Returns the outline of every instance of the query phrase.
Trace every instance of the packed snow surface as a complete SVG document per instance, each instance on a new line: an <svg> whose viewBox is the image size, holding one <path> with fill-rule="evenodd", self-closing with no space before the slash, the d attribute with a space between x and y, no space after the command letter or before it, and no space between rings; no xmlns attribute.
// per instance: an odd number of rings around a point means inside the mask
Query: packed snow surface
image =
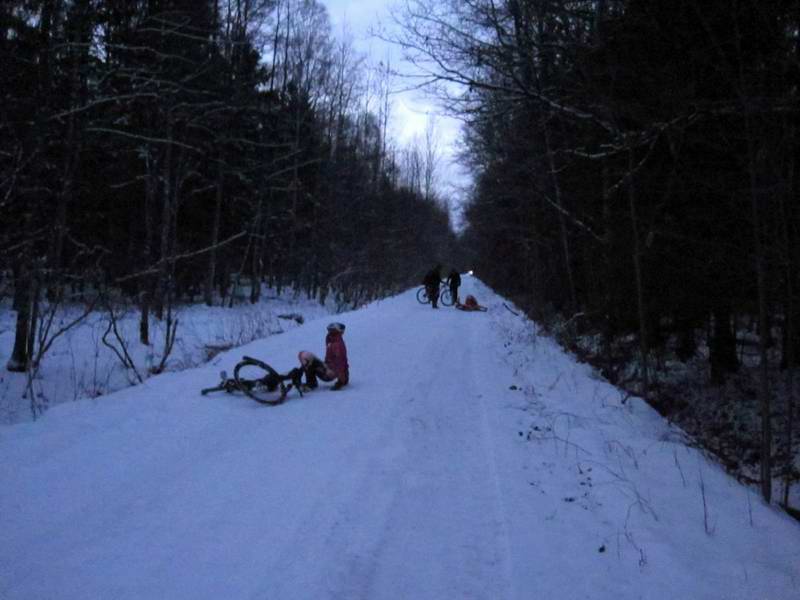
<svg viewBox="0 0 800 600"><path fill-rule="evenodd" d="M466 278L461 294L472 293L490 310L482 314L418 305L413 290L342 316L351 367L351 386L336 393L323 388L273 408L234 394L199 395L244 354L258 357L284 372L294 366L299 349L324 353L325 318L220 355L205 367L161 375L113 394L56 406L36 422L0 427L0 597L4 599L505 599L800 599L800 526L683 442L681 434L637 398L627 399L536 331L535 325L503 307L503 300L474 278Z"/></svg>

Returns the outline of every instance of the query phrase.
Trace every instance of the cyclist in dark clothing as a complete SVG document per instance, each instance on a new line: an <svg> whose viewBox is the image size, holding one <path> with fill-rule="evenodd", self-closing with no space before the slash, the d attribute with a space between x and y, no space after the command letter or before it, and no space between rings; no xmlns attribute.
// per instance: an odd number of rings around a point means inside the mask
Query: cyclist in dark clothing
<svg viewBox="0 0 800 600"><path fill-rule="evenodd" d="M455 269L452 269L448 277L447 281L451 294L454 305L459 303L458 293L458 289L461 284L461 280L460 275Z"/></svg>
<svg viewBox="0 0 800 600"><path fill-rule="evenodd" d="M434 309L438 309L438 305L439 287L441 283L441 265L436 265L432 270L425 275L422 283L426 288L426 292Z"/></svg>

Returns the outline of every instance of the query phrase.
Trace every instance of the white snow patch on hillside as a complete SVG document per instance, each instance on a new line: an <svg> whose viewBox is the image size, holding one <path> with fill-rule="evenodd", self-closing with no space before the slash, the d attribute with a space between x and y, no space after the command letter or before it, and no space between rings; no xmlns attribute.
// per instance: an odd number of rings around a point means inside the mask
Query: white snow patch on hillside
<svg viewBox="0 0 800 600"><path fill-rule="evenodd" d="M178 322L176 341L165 365L168 371L188 369L204 363L216 347L235 346L293 328L297 322L278 316L296 314L308 320L332 313L334 308L292 293L284 293L279 296L272 290L268 291L257 304L242 301L232 307L196 305L176 307L173 316ZM99 310L57 338L45 357L33 383L36 413L64 402L101 396L138 383L137 375L124 367L118 357L102 340L108 328L109 318L106 312ZM0 425L32 419L34 415L25 374L7 372L6 368L14 343L16 313L0 306ZM160 364L164 352L165 322L151 318L151 344L147 346L138 343L139 313L132 309L117 313L118 329L139 375L146 378L150 369ZM81 308L73 307L58 311L50 331L55 332L81 316ZM113 333L109 332L106 340L124 354Z"/></svg>

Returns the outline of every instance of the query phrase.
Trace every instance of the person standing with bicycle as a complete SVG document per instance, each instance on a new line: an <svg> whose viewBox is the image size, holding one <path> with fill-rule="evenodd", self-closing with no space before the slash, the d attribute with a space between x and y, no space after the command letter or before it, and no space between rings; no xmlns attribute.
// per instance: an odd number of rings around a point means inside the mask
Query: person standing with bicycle
<svg viewBox="0 0 800 600"><path fill-rule="evenodd" d="M427 295L431 302L433 309L438 309L439 286L442 282L441 277L441 265L436 265L433 269L426 274L422 282L426 289Z"/></svg>
<svg viewBox="0 0 800 600"><path fill-rule="evenodd" d="M461 280L460 275L457 270L453 268L450 273L447 279L447 283L449 287L453 304L459 304L458 289L461 284Z"/></svg>

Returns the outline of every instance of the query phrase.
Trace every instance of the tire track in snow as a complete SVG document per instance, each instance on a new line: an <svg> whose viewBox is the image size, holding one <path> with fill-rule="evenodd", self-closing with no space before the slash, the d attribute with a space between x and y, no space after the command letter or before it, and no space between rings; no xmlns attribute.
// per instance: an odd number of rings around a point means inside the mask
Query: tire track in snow
<svg viewBox="0 0 800 600"><path fill-rule="evenodd" d="M392 471L392 501L383 517L381 540L372 547L373 557L369 552L357 554L335 597L388 598L456 598L491 599L507 597L508 556L494 472L485 447L491 443L487 440L481 402L474 386L474 365L472 357L474 323L464 314L449 312L437 314L438 326L423 353L418 352L413 372L429 374L426 378L409 386L394 400L406 407L396 424L396 438L405 450L399 455L404 461ZM367 572L371 579L358 581ZM414 400L404 402L404 396Z"/></svg>
<svg viewBox="0 0 800 600"><path fill-rule="evenodd" d="M308 589L325 590L328 598L371 598L372 581L381 547L389 543L388 520L401 490L403 474L406 468L408 405L415 401L418 385L410 376L407 384L390 395L373 398L371 432L379 432L365 439L354 436L347 451L348 463L343 465L343 477L331 476L325 485L309 492L315 494L316 498L290 537L295 542L281 551L281 558L271 565L268 571L281 574L279 579L269 577L262 589L267 597L306 597L297 587L301 581ZM441 349L437 343L427 347L420 353L414 331L404 326L403 319L388 319L381 323L382 336L396 345L398 351L386 356L372 356L371 373L385 373L389 370L405 373L420 372L420 366L435 360ZM408 305L407 319L420 318L418 306ZM356 406L355 411L368 408Z"/></svg>
<svg viewBox="0 0 800 600"><path fill-rule="evenodd" d="M402 321L385 324L382 333L395 349L385 363L377 356L374 373L388 368L407 375L406 384L375 400L384 408L375 412L377 434L352 445L351 460L343 467L347 472L340 481L331 478L291 537L297 543L285 550L282 558L270 566L270 571L281 574L280 579L262 589L267 597L305 597L298 589L324 591L323 597L376 600L403 597L418 600L445 598L496 599L509 597L508 546L484 408L475 382L473 348L481 339L476 333L477 320L456 311L420 312L419 306L409 305L406 318L426 322L432 334L420 340Z"/></svg>

